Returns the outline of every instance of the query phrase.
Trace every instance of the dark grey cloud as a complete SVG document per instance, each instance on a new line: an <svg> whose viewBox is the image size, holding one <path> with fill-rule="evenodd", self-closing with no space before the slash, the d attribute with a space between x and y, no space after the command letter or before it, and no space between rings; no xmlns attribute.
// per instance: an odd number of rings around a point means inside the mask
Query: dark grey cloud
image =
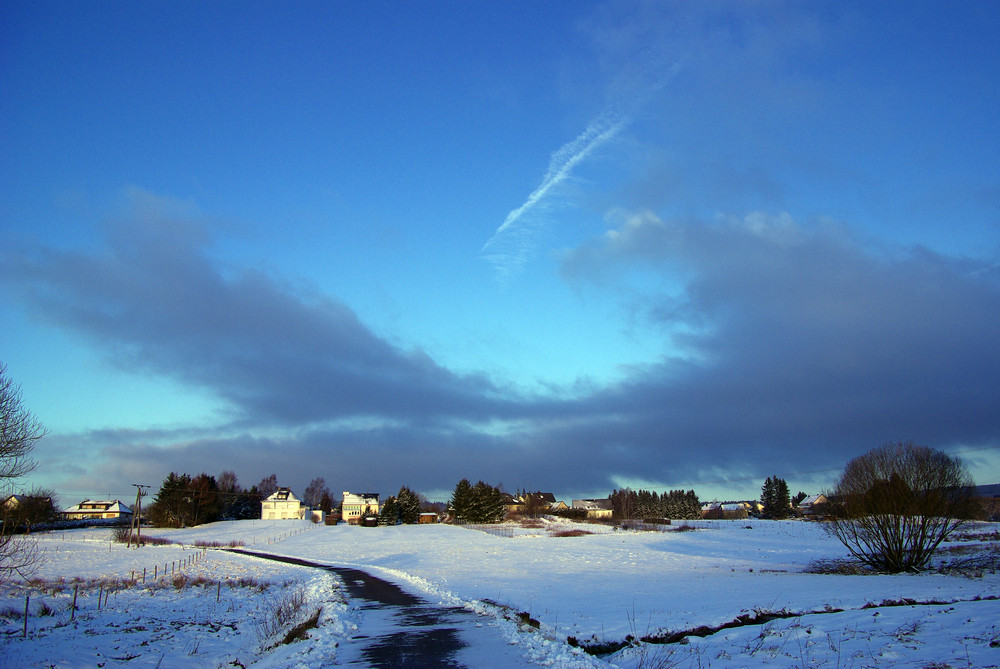
<svg viewBox="0 0 1000 669"><path fill-rule="evenodd" d="M148 371L209 389L230 402L238 417L252 422L301 423L370 414L412 421L501 416L511 411L500 390L482 377L456 375L441 367L419 349L404 350L375 335L348 306L327 296L292 288L275 277L254 269L226 268L209 256L209 237L197 220L141 192L125 217L108 225L106 248L96 252L42 249L30 255L4 256L4 273L39 316L58 326L90 336L123 369Z"/></svg>
<svg viewBox="0 0 1000 669"><path fill-rule="evenodd" d="M735 458L758 467L771 462L784 471L802 471L820 466L833 466L884 441L909 438L945 448L971 444L1000 444L1000 396L995 389L1000 367L1000 283L996 271L981 263L947 257L919 247L905 252L873 248L834 225L800 226L788 217L750 216L744 219L711 222L663 221L648 213L621 217L620 225L601 238L566 255L561 269L570 281L590 281L611 287L627 284L631 271L654 271L656 278L637 306L674 346L674 355L615 388L600 391L585 401L628 416L627 442L635 455L645 453L660 471L703 471L710 463Z"/></svg>
<svg viewBox="0 0 1000 669"><path fill-rule="evenodd" d="M39 448L44 474L74 490L128 489L132 482L158 483L170 471L218 473L233 468L248 485L273 472L295 488L322 474L333 488L369 487L388 493L405 484L420 490L448 490L463 476L523 488L599 495L625 480L675 485L842 467L847 459L889 440L909 438L943 448L1000 444L1000 318L1000 276L994 266L916 249L903 252L878 248L831 224L800 225L787 216L713 221L664 221L651 214L623 215L611 232L567 253L561 263L566 280L622 290L623 305L641 314L646 325L663 334L665 357L632 369L624 381L565 397L521 397L480 377L454 374L418 350L402 350L377 336L345 305L328 296L292 288L276 276L223 265L212 257L204 226L163 206L141 207L110 227L106 246L92 252L44 249L3 256L2 278L35 315L68 330L88 335L119 366L173 377L187 385L210 390L229 402L233 415L215 425L141 432L112 429L80 435L52 435Z"/></svg>

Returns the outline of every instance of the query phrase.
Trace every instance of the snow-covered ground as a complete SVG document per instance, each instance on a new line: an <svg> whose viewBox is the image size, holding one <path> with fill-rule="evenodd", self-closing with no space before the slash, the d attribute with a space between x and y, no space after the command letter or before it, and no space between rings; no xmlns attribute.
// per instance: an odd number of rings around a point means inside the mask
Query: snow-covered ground
<svg viewBox="0 0 1000 669"><path fill-rule="evenodd" d="M376 635L378 622L346 599L341 582L331 573L212 549L194 548L195 542L242 542L247 549L367 570L433 602L461 606L480 614L481 625L504 640L514 652L464 660L472 666L510 666L514 656L525 666L592 667L813 667L983 667L1000 664L1000 574L990 570L887 576L808 572L817 561L847 558L846 549L811 522L707 521L686 523L696 531L631 532L593 525L546 521L533 528L507 525L495 533L443 524L371 528L260 520L221 523L181 530L150 530L150 534L176 543L133 549L111 542L109 529L61 531L37 536L45 555L31 584L4 584L0 604L0 667L322 667L344 661L347 641L358 635ZM997 525L977 525L970 529L979 539L945 545L942 560L997 552ZM286 631L320 609L320 617L306 640L280 645ZM705 636L688 636L680 643L622 643L643 638L663 638L700 627ZM614 653L594 657L568 644L603 645ZM279 609L291 611L283 625L272 624ZM759 622L709 631L740 619ZM75 592L78 610L70 611Z"/></svg>

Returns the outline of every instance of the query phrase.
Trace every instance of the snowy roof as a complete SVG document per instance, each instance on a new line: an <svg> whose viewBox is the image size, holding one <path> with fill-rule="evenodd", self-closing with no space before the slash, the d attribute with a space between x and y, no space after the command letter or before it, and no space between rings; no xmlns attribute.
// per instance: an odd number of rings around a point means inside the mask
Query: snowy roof
<svg viewBox="0 0 1000 669"><path fill-rule="evenodd" d="M343 495L343 504L359 504L363 505L368 504L378 504L379 500L379 493L364 493L354 494L344 490Z"/></svg>
<svg viewBox="0 0 1000 669"><path fill-rule="evenodd" d="M285 487L281 487L264 500L267 501L301 501L291 492L290 488Z"/></svg>
<svg viewBox="0 0 1000 669"><path fill-rule="evenodd" d="M87 500L72 506L64 510L63 513L85 513L90 512L113 513L120 513L131 514L132 510L119 500Z"/></svg>
<svg viewBox="0 0 1000 669"><path fill-rule="evenodd" d="M612 509L611 499L581 499L583 500L574 499L572 502L572 508L578 509L595 510L608 510Z"/></svg>

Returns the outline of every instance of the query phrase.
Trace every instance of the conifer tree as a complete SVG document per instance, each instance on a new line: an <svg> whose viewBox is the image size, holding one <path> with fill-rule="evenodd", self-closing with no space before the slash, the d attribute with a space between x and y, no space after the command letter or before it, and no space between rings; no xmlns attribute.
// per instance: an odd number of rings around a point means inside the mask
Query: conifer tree
<svg viewBox="0 0 1000 669"><path fill-rule="evenodd" d="M398 509L399 521L405 524L413 524L418 522L420 513L420 499L418 495L406 486L402 486L396 498L396 502Z"/></svg>
<svg viewBox="0 0 1000 669"><path fill-rule="evenodd" d="M470 522L469 515L471 510L472 498L472 486L468 479L462 479L455 487L452 498L449 503L449 507L452 515L457 522Z"/></svg>
<svg viewBox="0 0 1000 669"><path fill-rule="evenodd" d="M400 515L399 505L396 497L390 496L384 502L378 518L378 524L384 526L394 525L398 524Z"/></svg>
<svg viewBox="0 0 1000 669"><path fill-rule="evenodd" d="M774 476L767 478L762 488L761 497L761 503L763 507L762 516L769 519L780 519L787 518L790 513L790 496L788 486L784 479Z"/></svg>

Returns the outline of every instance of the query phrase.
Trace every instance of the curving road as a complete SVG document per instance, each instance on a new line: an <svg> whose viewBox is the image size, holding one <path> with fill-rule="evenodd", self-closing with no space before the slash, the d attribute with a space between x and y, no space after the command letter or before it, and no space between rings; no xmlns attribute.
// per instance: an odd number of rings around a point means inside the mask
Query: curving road
<svg viewBox="0 0 1000 669"><path fill-rule="evenodd" d="M479 617L464 608L439 606L405 591L397 585L358 569L330 566L302 559L239 549L229 549L233 552L303 566L323 569L337 574L344 583L347 595L359 605L364 617L361 633L340 647L337 664L378 668L451 667L483 667L484 657L489 659L489 666L506 667L531 666L493 629L482 625ZM376 635L363 634L365 629L378 630Z"/></svg>

